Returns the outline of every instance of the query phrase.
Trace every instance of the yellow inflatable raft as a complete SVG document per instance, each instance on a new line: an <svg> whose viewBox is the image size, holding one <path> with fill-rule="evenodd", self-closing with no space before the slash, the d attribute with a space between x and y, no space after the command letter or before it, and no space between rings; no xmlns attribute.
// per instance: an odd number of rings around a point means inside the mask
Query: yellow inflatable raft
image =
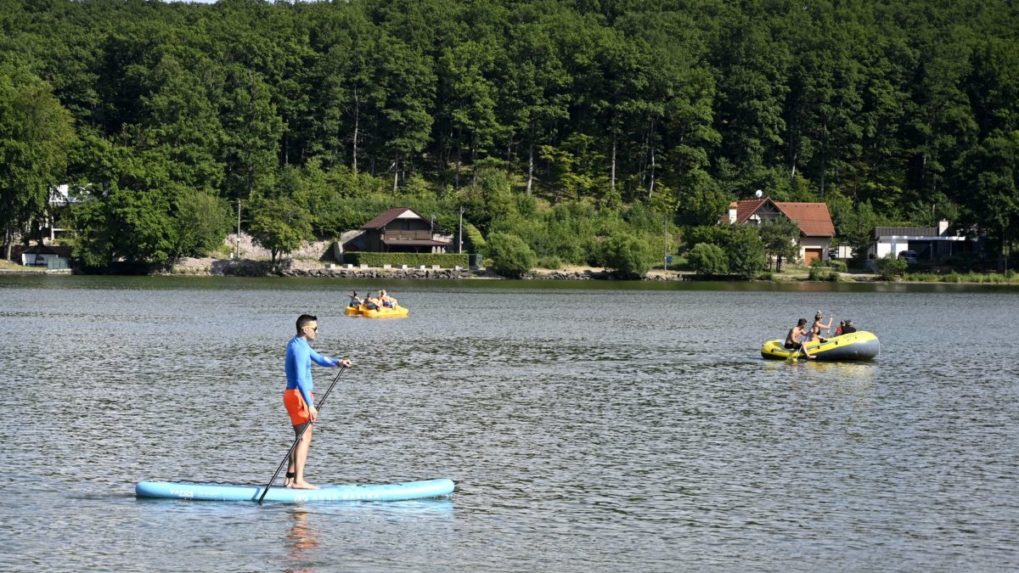
<svg viewBox="0 0 1019 573"><path fill-rule="evenodd" d="M870 360L876 357L880 350L880 344L878 338L872 333L865 331L859 331L830 338L822 342L807 343L805 347L807 352L820 361L861 361ZM761 350L762 357L768 359L788 359L794 357L798 359L808 359L803 353L795 350L786 349L782 340L775 339L765 342Z"/></svg>
<svg viewBox="0 0 1019 573"><path fill-rule="evenodd" d="M346 316L361 316L369 318L396 318L407 317L409 314L409 309L398 305L393 307L369 308L363 304L356 307L350 306L346 307L345 312Z"/></svg>

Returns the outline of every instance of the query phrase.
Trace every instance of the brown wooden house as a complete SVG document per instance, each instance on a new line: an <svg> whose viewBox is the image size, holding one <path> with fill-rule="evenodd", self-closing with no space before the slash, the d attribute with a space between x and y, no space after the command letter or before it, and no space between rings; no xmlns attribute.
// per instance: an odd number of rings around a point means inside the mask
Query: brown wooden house
<svg viewBox="0 0 1019 573"><path fill-rule="evenodd" d="M435 232L432 222L410 208L400 207L386 210L363 225L359 234L345 242L343 246L344 251L390 252L445 253L450 246L451 241Z"/></svg>

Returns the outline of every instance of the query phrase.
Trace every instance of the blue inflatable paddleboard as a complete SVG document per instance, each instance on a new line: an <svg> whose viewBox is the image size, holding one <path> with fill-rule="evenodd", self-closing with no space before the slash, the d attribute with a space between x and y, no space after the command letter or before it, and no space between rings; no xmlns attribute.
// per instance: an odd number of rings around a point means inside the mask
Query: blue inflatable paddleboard
<svg viewBox="0 0 1019 573"><path fill-rule="evenodd" d="M447 478L421 481L381 484L353 484L325 485L315 490L291 489L280 486L270 488L263 501L294 503L330 501L396 501L449 496L454 492L455 483ZM135 490L137 497L205 501L258 501L265 485L144 481L137 483Z"/></svg>

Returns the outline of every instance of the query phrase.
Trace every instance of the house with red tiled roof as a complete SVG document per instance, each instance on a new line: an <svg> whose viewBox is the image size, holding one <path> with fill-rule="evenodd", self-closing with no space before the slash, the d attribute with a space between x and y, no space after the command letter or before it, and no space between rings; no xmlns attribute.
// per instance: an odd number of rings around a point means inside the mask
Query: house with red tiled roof
<svg viewBox="0 0 1019 573"><path fill-rule="evenodd" d="M746 224L759 225L769 220L779 217L784 217L795 223L801 229L798 243L799 259L808 265L817 260L828 260L830 244L835 235L834 226L826 204L822 202L778 202L766 197L734 201L729 205L728 219L729 224Z"/></svg>
<svg viewBox="0 0 1019 573"><path fill-rule="evenodd" d="M343 235L342 251L440 253L445 253L451 244L452 236L437 233L433 221L425 218L411 208L399 207L386 210L367 222L358 231Z"/></svg>

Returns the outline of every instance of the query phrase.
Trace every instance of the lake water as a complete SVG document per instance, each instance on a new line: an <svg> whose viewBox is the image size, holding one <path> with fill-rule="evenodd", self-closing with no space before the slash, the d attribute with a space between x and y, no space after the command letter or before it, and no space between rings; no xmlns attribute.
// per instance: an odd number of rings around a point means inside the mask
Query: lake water
<svg viewBox="0 0 1019 573"><path fill-rule="evenodd" d="M1008 334L1019 318L1019 289L884 285L663 283L409 282L369 283L303 279L222 279L0 276L0 432L4 478L0 483L0 571L891 571L994 571L1019 569L1019 339ZM320 316L319 351L353 359L321 413L307 475L314 483L379 482L448 477L459 483L451 499L410 502L289 505L136 500L133 483L144 479L265 482L293 439L281 402L283 352L297 316L305 311ZM790 363L761 360L759 347L819 308L879 335L883 349L877 361L862 364ZM345 291L386 287L412 311L408 319L386 321L342 317ZM316 369L319 393L329 385L334 371Z"/></svg>

